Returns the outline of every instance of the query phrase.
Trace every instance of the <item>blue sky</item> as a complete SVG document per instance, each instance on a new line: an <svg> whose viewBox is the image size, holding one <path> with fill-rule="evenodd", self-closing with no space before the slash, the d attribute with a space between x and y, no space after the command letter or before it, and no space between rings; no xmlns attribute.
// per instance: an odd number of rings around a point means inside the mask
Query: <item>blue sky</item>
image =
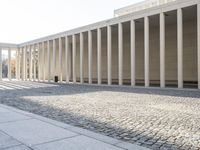
<svg viewBox="0 0 200 150"><path fill-rule="evenodd" d="M139 2L144 0L0 0L0 17L1 21L0 30L0 42L15 43L19 43L31 40L52 34L68 30L85 25L107 19L113 17L114 9L120 8L131 4Z"/></svg>

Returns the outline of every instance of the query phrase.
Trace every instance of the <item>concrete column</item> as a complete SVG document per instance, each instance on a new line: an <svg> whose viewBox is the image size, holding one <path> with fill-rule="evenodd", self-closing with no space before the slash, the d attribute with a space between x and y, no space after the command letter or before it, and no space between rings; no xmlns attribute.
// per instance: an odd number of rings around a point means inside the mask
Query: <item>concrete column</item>
<svg viewBox="0 0 200 150"><path fill-rule="evenodd" d="M11 49L9 47L8 52L8 78L10 82L11 80Z"/></svg>
<svg viewBox="0 0 200 150"><path fill-rule="evenodd" d="M89 84L92 84L92 31L88 31L88 66L89 74L88 72L89 80Z"/></svg>
<svg viewBox="0 0 200 150"><path fill-rule="evenodd" d="M80 83L83 84L84 83L83 74L83 62L84 64L83 60L84 56L83 55L84 43L84 39L82 31L80 34Z"/></svg>
<svg viewBox="0 0 200 150"><path fill-rule="evenodd" d="M31 82L32 78L32 46L30 44L29 49L29 79Z"/></svg>
<svg viewBox="0 0 200 150"><path fill-rule="evenodd" d="M20 68L21 64L20 66L21 60L21 50L22 49L18 48L18 59L17 68L17 72L18 76L17 74L18 78L16 79L20 80L21 73L20 72L21 68L20 70L21 66Z"/></svg>
<svg viewBox="0 0 200 150"><path fill-rule="evenodd" d="M41 79L40 77L41 75L41 58L40 60L41 56L40 44L38 42L37 46L38 52L38 81L42 80Z"/></svg>
<svg viewBox="0 0 200 150"><path fill-rule="evenodd" d="M149 17L145 17L144 20L145 25L144 26L145 30L144 34L145 38L145 43L144 41L145 46L144 44L145 52L144 50L145 55L144 59L146 60L144 60L145 64L145 72L144 70L145 74L145 87L149 87Z"/></svg>
<svg viewBox="0 0 200 150"><path fill-rule="evenodd" d="M25 81L27 81L27 46L25 46Z"/></svg>
<svg viewBox="0 0 200 150"><path fill-rule="evenodd" d="M25 56L25 48L26 47L22 48L23 55L22 60L23 58L22 63L22 80L25 81L25 71L26 73L25 68L26 59Z"/></svg>
<svg viewBox="0 0 200 150"><path fill-rule="evenodd" d="M0 48L0 81L2 81L2 48Z"/></svg>
<svg viewBox="0 0 200 150"><path fill-rule="evenodd" d="M45 42L42 42L42 70L43 82L45 82Z"/></svg>
<svg viewBox="0 0 200 150"><path fill-rule="evenodd" d="M19 61L18 52L18 48L16 51L16 61L15 65L16 69L15 70L16 80L18 80L18 59Z"/></svg>
<svg viewBox="0 0 200 150"><path fill-rule="evenodd" d="M33 74L34 72L33 78L34 76L34 81L36 81L36 51L35 44L33 44L33 55L34 53L33 60Z"/></svg>
<svg viewBox="0 0 200 150"><path fill-rule="evenodd" d="M123 83L123 27L122 23L119 23L118 26L118 52L119 50L118 55L119 65L118 63L119 71L118 77L119 79L119 85L122 85Z"/></svg>
<svg viewBox="0 0 200 150"><path fill-rule="evenodd" d="M66 62L65 60L66 66L66 83L69 83L69 40L67 35L65 38L65 58Z"/></svg>
<svg viewBox="0 0 200 150"><path fill-rule="evenodd" d="M178 63L178 88L183 88L183 15L182 10L180 7L177 12L177 31L178 29L177 38L177 42L178 40L177 47L178 45L177 55L178 59L177 57Z"/></svg>
<svg viewBox="0 0 200 150"><path fill-rule="evenodd" d="M200 4L198 4L197 7L197 29L198 27L197 32L198 32L197 35L198 36L197 39L198 43L197 41L198 44L198 48L197 49L198 53L197 51L198 59L198 87L200 90Z"/></svg>
<svg viewBox="0 0 200 150"><path fill-rule="evenodd" d="M107 57L108 61L107 59L108 66L107 70L108 69L107 73L108 71L108 85L111 85L112 83L112 45L111 41L112 39L111 30L111 26L107 26Z"/></svg>
<svg viewBox="0 0 200 150"><path fill-rule="evenodd" d="M73 83L76 83L76 35L74 35L72 36L72 40L73 44L72 42L73 48L73 55L72 53L73 57Z"/></svg>
<svg viewBox="0 0 200 150"><path fill-rule="evenodd" d="M59 81L62 82L62 39L60 36L59 41Z"/></svg>
<svg viewBox="0 0 200 150"><path fill-rule="evenodd" d="M131 34L131 85L134 86L135 86L135 79L136 81L135 76L135 21L133 20L131 20L131 28L130 26L131 30L130 28Z"/></svg>
<svg viewBox="0 0 200 150"><path fill-rule="evenodd" d="M165 16L163 12L160 15L160 87L163 88L165 87Z"/></svg>
<svg viewBox="0 0 200 150"><path fill-rule="evenodd" d="M53 39L53 60L52 67L51 71L52 69L52 74L53 78L54 78L56 70L56 41L57 40Z"/></svg>
<svg viewBox="0 0 200 150"><path fill-rule="evenodd" d="M97 30L97 59L98 73L98 84L100 85L102 82L102 70L101 66L102 62L102 47L101 43L102 45L101 40L101 30L99 27Z"/></svg>
<svg viewBox="0 0 200 150"><path fill-rule="evenodd" d="M16 50L16 71L15 69L16 73L16 79L19 80L19 70L20 56L20 49L18 47Z"/></svg>
<svg viewBox="0 0 200 150"><path fill-rule="evenodd" d="M48 66L47 64L48 68L48 82L50 82L51 74L51 67L50 62L51 64L50 60L51 62L50 57L50 43L48 39L47 44L47 56L48 54L47 58L47 62Z"/></svg>

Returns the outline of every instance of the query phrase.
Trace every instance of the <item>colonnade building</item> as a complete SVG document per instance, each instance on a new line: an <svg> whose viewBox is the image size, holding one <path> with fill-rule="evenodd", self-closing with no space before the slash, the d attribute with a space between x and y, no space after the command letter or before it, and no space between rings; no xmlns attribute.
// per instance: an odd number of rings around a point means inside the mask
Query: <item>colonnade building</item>
<svg viewBox="0 0 200 150"><path fill-rule="evenodd" d="M111 84L136 86L138 85L147 87L156 86L163 88L168 86L180 88L189 87L200 88L200 0L148 0L139 4L141 9L135 9L138 4L126 7L115 11L115 17L111 19L89 25L31 41L19 44L0 44L1 49L16 50L17 56L16 74L18 80L24 80L52 82L57 75L60 82L72 83L104 84L113 85ZM10 69L8 69L8 77L11 81ZM0 73L2 71L2 67L0 67ZM0 80L2 78L1 73L0 74Z"/></svg>

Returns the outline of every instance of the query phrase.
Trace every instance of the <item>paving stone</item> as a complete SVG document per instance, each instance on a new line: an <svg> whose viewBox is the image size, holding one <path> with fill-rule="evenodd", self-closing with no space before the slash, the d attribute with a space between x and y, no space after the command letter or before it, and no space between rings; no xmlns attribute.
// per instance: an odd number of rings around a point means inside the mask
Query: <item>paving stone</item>
<svg viewBox="0 0 200 150"><path fill-rule="evenodd" d="M30 82L13 82L9 83L17 86L21 85L29 87L23 90L4 90L0 91L0 103L15 107L19 109L27 111L46 117L72 125L86 129L121 140L131 143L135 143L144 145L153 149L162 147L164 144L168 144L177 148L187 148L195 148L199 149L200 145L200 123L200 93L198 90L194 91L191 90L157 89L133 88L129 87L114 87L86 85L60 84L34 83Z"/></svg>

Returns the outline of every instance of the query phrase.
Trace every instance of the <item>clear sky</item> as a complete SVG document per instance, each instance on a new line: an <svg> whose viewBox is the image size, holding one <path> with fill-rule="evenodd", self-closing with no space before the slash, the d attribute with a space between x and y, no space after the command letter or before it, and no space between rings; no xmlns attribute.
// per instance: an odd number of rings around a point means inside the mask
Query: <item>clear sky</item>
<svg viewBox="0 0 200 150"><path fill-rule="evenodd" d="M118 8L142 1L144 0L0 0L0 42L13 43L20 43L24 42L52 34L72 29L78 27L110 18L112 18L114 13L113 11Z"/></svg>

